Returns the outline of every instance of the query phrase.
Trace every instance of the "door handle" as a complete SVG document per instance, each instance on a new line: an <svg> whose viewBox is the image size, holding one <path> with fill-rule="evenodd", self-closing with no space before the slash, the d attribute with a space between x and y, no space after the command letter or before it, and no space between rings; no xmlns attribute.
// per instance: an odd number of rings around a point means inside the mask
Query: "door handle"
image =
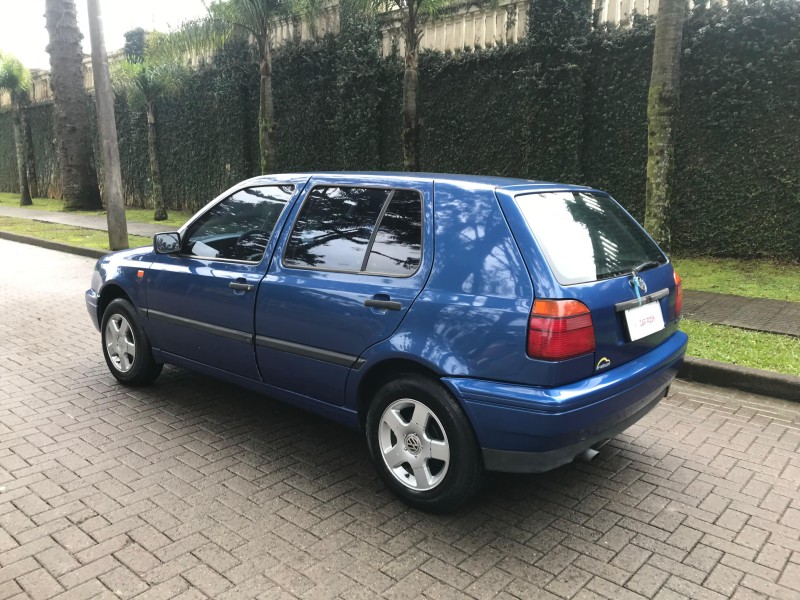
<svg viewBox="0 0 800 600"><path fill-rule="evenodd" d="M237 282L230 282L228 287L234 290L248 292L254 290L256 287L252 284Z"/></svg>
<svg viewBox="0 0 800 600"><path fill-rule="evenodd" d="M381 309L393 310L398 311L402 310L402 305L400 302L388 300L382 300L371 298L364 301L364 306L369 307Z"/></svg>

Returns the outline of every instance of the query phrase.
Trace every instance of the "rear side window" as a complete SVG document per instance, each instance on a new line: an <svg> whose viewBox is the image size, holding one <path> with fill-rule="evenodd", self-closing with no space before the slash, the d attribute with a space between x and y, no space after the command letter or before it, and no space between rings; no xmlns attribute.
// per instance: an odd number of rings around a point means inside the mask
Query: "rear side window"
<svg viewBox="0 0 800 600"><path fill-rule="evenodd" d="M419 266L421 257L422 215L419 193L408 190L396 190L376 232L365 270L372 273L383 273L402 276L413 274Z"/></svg>
<svg viewBox="0 0 800 600"><path fill-rule="evenodd" d="M606 196L581 192L549 192L517 196L516 202L535 237L558 281L564 285L591 282L630 273L632 269L650 260L662 264L668 260L655 243L633 219L613 200Z"/></svg>
<svg viewBox="0 0 800 600"><path fill-rule="evenodd" d="M369 188L317 187L310 192L300 212L289 239L283 261L285 266L297 268L405 276L413 274L419 266L421 254L422 219L420 194L414 191Z"/></svg>

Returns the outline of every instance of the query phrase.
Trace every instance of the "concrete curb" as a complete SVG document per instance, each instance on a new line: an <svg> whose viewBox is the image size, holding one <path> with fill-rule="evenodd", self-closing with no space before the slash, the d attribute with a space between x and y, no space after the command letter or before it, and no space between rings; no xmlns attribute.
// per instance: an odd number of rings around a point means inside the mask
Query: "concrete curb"
<svg viewBox="0 0 800 600"><path fill-rule="evenodd" d="M686 356L678 375L680 379L709 384L720 387L733 388L741 391L800 402L800 377L791 376L747 367L694 357Z"/></svg>
<svg viewBox="0 0 800 600"><path fill-rule="evenodd" d="M50 241L23 235L0 231L0 238L15 242L27 244L44 248L68 253L93 258L99 258L109 253L105 251L75 246L58 242Z"/></svg>

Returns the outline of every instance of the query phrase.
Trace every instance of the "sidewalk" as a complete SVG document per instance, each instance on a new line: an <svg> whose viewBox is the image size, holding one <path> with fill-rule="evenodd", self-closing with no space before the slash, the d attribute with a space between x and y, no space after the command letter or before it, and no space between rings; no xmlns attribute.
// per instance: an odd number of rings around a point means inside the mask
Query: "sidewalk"
<svg viewBox="0 0 800 600"><path fill-rule="evenodd" d="M685 290L684 295L683 317L689 319L759 331L800 337L800 302L792 302L699 291Z"/></svg>
<svg viewBox="0 0 800 600"><path fill-rule="evenodd" d="M107 220L105 215L86 215L33 209L27 208L0 206L0 216L4 216L80 227L97 230L107 231ZM128 234L151 237L156 233L170 230L171 226L127 221Z"/></svg>

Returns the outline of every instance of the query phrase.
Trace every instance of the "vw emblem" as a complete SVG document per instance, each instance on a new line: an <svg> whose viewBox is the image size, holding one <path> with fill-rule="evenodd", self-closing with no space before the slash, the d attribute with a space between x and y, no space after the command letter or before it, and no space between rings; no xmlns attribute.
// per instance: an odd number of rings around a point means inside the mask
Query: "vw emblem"
<svg viewBox="0 0 800 600"><path fill-rule="evenodd" d="M635 274L630 281L630 285L635 288L638 288L641 293L647 293L647 288L646 284L642 278Z"/></svg>
<svg viewBox="0 0 800 600"><path fill-rule="evenodd" d="M412 433L406 436L405 443L407 451L414 455L418 454L421 449L422 445L420 440L417 435Z"/></svg>

